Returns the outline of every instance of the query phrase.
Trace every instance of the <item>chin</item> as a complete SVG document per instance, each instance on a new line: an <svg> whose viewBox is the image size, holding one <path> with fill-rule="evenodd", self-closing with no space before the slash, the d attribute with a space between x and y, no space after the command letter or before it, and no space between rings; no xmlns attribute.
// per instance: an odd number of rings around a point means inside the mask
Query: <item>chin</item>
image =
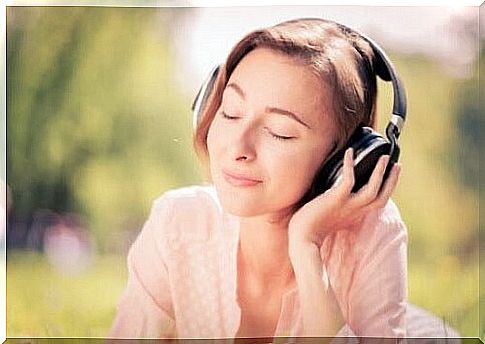
<svg viewBox="0 0 485 344"><path fill-rule="evenodd" d="M293 203L289 202L285 202L279 205L273 202L270 204L264 201L263 195L259 192L252 192L255 190L247 189L235 190L225 185L216 185L216 188L219 200L222 207L227 213L241 217L253 217L271 213L276 214L284 210L286 211ZM270 197L270 199L274 199L274 197Z"/></svg>
<svg viewBox="0 0 485 344"><path fill-rule="evenodd" d="M226 190L221 190L217 188L218 197L220 201L222 208L227 212L233 215L243 217L247 217L256 216L264 213L264 208L261 203L255 200L250 197L244 197L241 193L235 192L230 192Z"/></svg>

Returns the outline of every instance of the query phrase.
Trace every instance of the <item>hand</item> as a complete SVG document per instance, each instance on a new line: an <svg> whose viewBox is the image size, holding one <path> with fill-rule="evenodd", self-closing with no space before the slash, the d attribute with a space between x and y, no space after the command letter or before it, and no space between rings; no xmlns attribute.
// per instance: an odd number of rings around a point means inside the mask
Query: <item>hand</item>
<svg viewBox="0 0 485 344"><path fill-rule="evenodd" d="M367 214L371 211L385 206L396 186L400 171L400 164L395 164L383 186L380 188L389 158L389 155L381 156L367 184L355 193L351 192L355 182L353 155L353 150L350 148L345 151L342 179L331 188L307 203L292 215L289 224L289 233L290 243L295 240L306 243L312 243L320 247L327 235L334 231L355 228Z"/></svg>

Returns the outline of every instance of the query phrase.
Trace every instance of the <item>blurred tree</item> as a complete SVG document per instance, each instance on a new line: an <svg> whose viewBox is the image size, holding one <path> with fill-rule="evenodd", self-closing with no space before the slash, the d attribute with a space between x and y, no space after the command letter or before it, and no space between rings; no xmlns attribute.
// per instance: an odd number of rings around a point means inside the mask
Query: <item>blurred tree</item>
<svg viewBox="0 0 485 344"><path fill-rule="evenodd" d="M457 85L455 115L458 135L459 145L454 145L457 157L457 162L460 179L463 184L474 191L478 192L479 166L479 161L478 156L482 141L482 134L485 128L485 120L483 115L480 110L479 77L479 70L485 67L485 51L483 43L479 44L485 37L479 37L478 25L475 11L467 15L455 16L451 21L453 25L451 29L457 36L464 45L472 45L477 54L473 63L472 77Z"/></svg>
<svg viewBox="0 0 485 344"><path fill-rule="evenodd" d="M197 175L194 157L186 153L191 151L189 101L180 97L172 73L172 59L169 33L184 12L173 8L34 7L8 7L7 15L7 176L13 197L13 213L10 219L29 218L38 208L46 208L58 212L76 211L87 216L101 243L109 238L109 233L131 226L138 226L153 199L165 189L187 183Z"/></svg>
<svg viewBox="0 0 485 344"><path fill-rule="evenodd" d="M457 173L457 180L475 195L476 202L474 214L477 218L473 230L469 231L462 241L455 244L457 253L463 261L467 262L469 266L479 267L479 258L483 269L483 253L479 252L479 243L485 239L483 221L479 221L479 205L480 201L479 186L480 180L483 180L484 172L479 167L480 153L483 148L483 134L485 127L483 96L483 88L480 84L480 77L479 72L485 69L485 52L483 31L480 31L477 20L477 11L472 15L456 16L453 20L453 29L463 44L471 44L476 52L475 60L473 62L471 77L457 84L455 91L456 96L455 100L454 117L457 134L457 140L452 146L451 154L454 158L454 169ZM480 278L478 294L473 301L468 304L468 318L472 313L483 311L485 292L483 285L483 270ZM485 324L480 316L477 328L477 335L483 338L485 334ZM479 15L483 18L483 10L481 5ZM477 268L475 273L480 273Z"/></svg>
<svg viewBox="0 0 485 344"><path fill-rule="evenodd" d="M485 129L485 118L483 112L483 99L479 83L480 82L479 71L485 69L485 52L483 32L481 37L477 24L475 15L454 16L452 29L462 41L472 45L476 50L476 55L472 65L472 72L470 77L457 84L454 91L455 95L454 119L457 133L457 140L452 146L451 154L454 158L454 169L457 174L457 178L468 190L476 195L477 203L479 198L479 181L484 175L483 168L480 172L479 163L479 157L483 144L483 133ZM473 231L469 231L467 236L463 241L456 245L460 256L466 260L475 262L478 257L478 240L485 239L483 232L483 225L477 218L476 227ZM476 216L479 217L477 204Z"/></svg>

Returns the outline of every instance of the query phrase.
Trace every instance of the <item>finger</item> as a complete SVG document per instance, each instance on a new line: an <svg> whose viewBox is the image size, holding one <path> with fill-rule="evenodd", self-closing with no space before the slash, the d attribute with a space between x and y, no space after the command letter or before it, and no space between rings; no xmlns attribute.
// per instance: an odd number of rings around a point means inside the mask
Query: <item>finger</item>
<svg viewBox="0 0 485 344"><path fill-rule="evenodd" d="M350 194L355 182L354 169L353 152L353 148L348 148L345 153L344 158L343 166L343 170L340 183L337 187L338 189L338 193L342 196L346 196L350 195Z"/></svg>
<svg viewBox="0 0 485 344"><path fill-rule="evenodd" d="M354 196L354 202L362 206L366 205L370 203L375 200L381 188L385 171L389 161L389 155L381 156L367 184L362 187Z"/></svg>
<svg viewBox="0 0 485 344"><path fill-rule="evenodd" d="M383 208L387 203L392 194L396 187L398 182L401 169L401 165L396 162L393 167L379 194L375 201L370 204L369 203L369 207L374 209Z"/></svg>

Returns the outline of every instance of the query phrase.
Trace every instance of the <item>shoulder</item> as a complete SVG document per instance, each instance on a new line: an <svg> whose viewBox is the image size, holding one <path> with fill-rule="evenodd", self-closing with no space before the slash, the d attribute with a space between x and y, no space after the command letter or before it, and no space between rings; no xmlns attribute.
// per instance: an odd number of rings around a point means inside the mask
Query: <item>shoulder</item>
<svg viewBox="0 0 485 344"><path fill-rule="evenodd" d="M158 218L160 225L158 229L159 234L171 241L189 240L193 241L204 240L208 240L221 221L222 209L219 202L215 188L211 184L205 185L192 185L169 190L165 192L154 201L152 207L150 217Z"/></svg>

